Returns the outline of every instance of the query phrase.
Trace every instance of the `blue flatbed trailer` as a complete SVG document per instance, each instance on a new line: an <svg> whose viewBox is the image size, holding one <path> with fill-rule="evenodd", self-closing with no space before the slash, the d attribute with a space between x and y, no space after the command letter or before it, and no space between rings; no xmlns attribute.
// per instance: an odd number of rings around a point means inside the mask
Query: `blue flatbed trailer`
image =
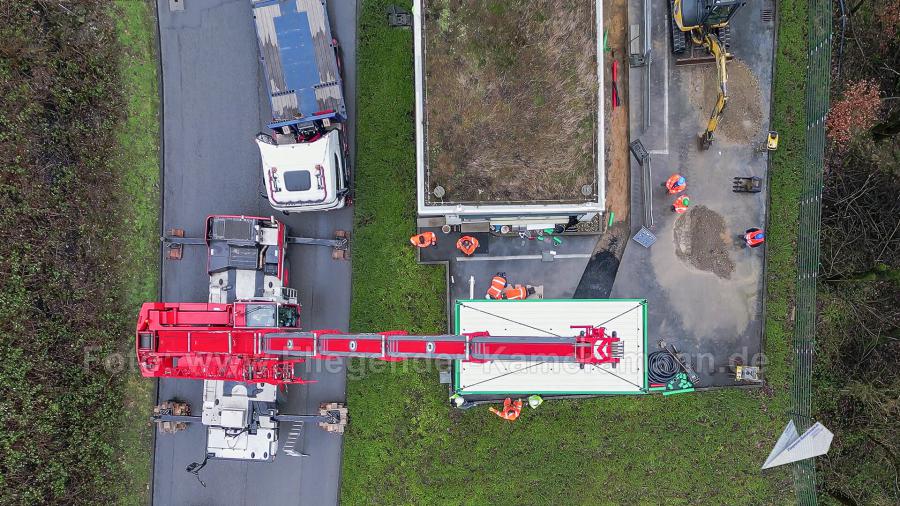
<svg viewBox="0 0 900 506"><path fill-rule="evenodd" d="M343 93L337 42L332 36L325 0L251 0L260 55L264 70L273 118L268 127L278 131L288 126L293 130L302 126L324 121L342 122L347 118Z"/></svg>

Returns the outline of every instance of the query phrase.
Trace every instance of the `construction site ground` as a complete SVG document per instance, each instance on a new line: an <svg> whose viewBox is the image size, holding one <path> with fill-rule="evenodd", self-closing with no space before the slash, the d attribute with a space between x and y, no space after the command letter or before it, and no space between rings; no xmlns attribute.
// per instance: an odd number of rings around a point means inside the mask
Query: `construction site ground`
<svg viewBox="0 0 900 506"><path fill-rule="evenodd" d="M583 235L559 236L563 243L555 245L549 236L542 240L500 236L485 233L469 234L479 240L479 248L474 255L466 257L454 245L463 234L456 232L444 234L438 229L422 229L435 232L438 238L437 246L420 250L420 262L428 264L446 263L448 267L448 321L452 321L449 311L456 299L484 298L491 279L496 272L504 272L511 284L531 285L537 288L535 296L540 295L546 298L572 298L597 242L597 235ZM470 290L470 279L474 279L474 288Z"/></svg>
<svg viewBox="0 0 900 506"><path fill-rule="evenodd" d="M189 236L201 236L207 214L239 214L269 216L275 213L260 195L260 159L252 140L271 117L254 31L250 1L194 0L186 2L158 1L163 107L163 229L182 227ZM272 462L210 461L197 477L184 471L188 464L203 461L206 447L205 426L192 423L184 433L156 435L152 491L154 504L259 504L265 501L280 504L337 504L340 479L342 437L316 429L308 430L301 449L311 457L292 457L281 454ZM291 246L289 262L290 286L299 289L303 327L348 330L350 299L350 262L332 260L330 248ZM346 376L343 360L309 363L301 375L319 383L289 387L282 394L280 409L285 414L307 414L316 412L321 401L344 401ZM207 300L206 248L187 247L182 261L162 263L162 301L199 302ZM342 44L345 90L352 133L355 117L356 41L356 1L334 1L328 3L333 32ZM352 208L337 211L276 216L288 225L292 235L331 239L336 229L349 230L352 225ZM201 381L162 380L158 384L158 401L174 399L188 401L198 415L201 407ZM285 441L289 423L278 437ZM355 150L354 136L349 136L351 150ZM169 10L174 3L184 10Z"/></svg>
<svg viewBox="0 0 900 506"><path fill-rule="evenodd" d="M735 504L749 501L764 504L782 503L789 496L790 472L787 468L760 473L759 466L783 428L787 404L786 336L772 333L771 389L728 389L680 395L607 396L593 399L552 400L533 410L526 408L514 424L499 419L482 406L467 410L449 409L446 386L438 384L438 368L429 361L407 361L383 365L377 361L353 361L347 386L352 418L346 439L342 493L343 503L436 504L467 502L478 504L496 501L500 493L510 503L638 504L643 503ZM360 84L360 97L377 95L385 104L404 103L407 107L364 106L376 128L360 128L360 156L372 159L360 172L372 171L369 196L386 195L390 202L363 208L360 197L356 248L365 250L354 254L354 319L360 330L376 328L411 329L422 332L445 332L447 328L434 301L441 281L431 270L410 265L412 249L396 250L415 228L411 191L415 186L411 172L397 169L412 166L414 149L409 129L387 136L391 124L404 124L412 111L410 34L382 26L383 11L393 0L363 1L360 31ZM575 292L609 290L614 275L585 275ZM600 267L617 264L615 249L601 245L615 235L607 231L594 251L609 253L595 271L609 273ZM619 210L612 226L625 228L618 243L631 246L629 224L619 222ZM787 15L781 25L802 31L806 18ZM769 241L784 255L791 242L787 233ZM438 235L439 247L452 248L457 236ZM485 254L491 255L504 249L492 238ZM466 280L456 280L458 291L468 297ZM374 231L363 246L359 228ZM495 262L498 266L514 272L515 262ZM776 298L774 304L784 309L788 303ZM475 291L482 292L487 283L483 279ZM615 2L604 3L605 15ZM793 205L780 201L780 210ZM503 240L517 245L518 237ZM406 206L394 203L406 197ZM782 289L793 279L779 282ZM448 258L457 254L445 248Z"/></svg>
<svg viewBox="0 0 900 506"><path fill-rule="evenodd" d="M749 249L743 246L742 234L750 227L763 227L766 222L767 188L756 194L731 192L734 176L767 177L768 155L763 147L768 129L773 57L774 24L762 18L759 4L747 5L733 20L731 51L735 58L729 62L729 103L711 149L700 151L698 140L715 101L717 88L714 63L676 67L670 46L668 6L664 3L651 5L652 63L650 69L650 122L644 129L645 68L628 68L627 41L640 36L639 32L627 34L623 26L643 26L643 0L606 2L606 22L613 27L607 35L610 61L619 60L622 108L607 107L608 200L613 217L612 226L606 227L609 212L602 218L604 232L598 236L562 236L562 244L485 233L473 234L482 245L472 257L465 257L454 246L461 233L436 230L438 245L419 251L421 263L445 263L448 268L448 322L455 300L484 297L492 275L504 271L510 283L536 286L536 297L648 299L650 350L660 338L687 355L701 377L700 387L736 385L731 367L737 360L746 365L758 365L761 360L765 248ZM627 155L627 142L639 139L651 154L653 231L658 241L648 249L630 239L643 225L642 169L634 157ZM661 184L674 171L687 177L691 211L677 216L671 209L673 199ZM616 20L624 16L627 4L628 24Z"/></svg>
<svg viewBox="0 0 900 506"><path fill-rule="evenodd" d="M604 230L586 267L575 292L575 298L609 298L619 263L628 240L630 208L630 157L628 145L629 107L628 39L627 20L627 0L605 0L603 7L603 25L606 30L606 45L609 50L604 57L604 124L606 195L606 214L602 219L609 226ZM618 67L616 89L619 99L619 106L612 107L612 67L614 60Z"/></svg>
<svg viewBox="0 0 900 506"><path fill-rule="evenodd" d="M762 147L768 131L773 60L774 22L762 20L761 9L773 9L771 0L748 3L731 21L731 50L735 58L729 62L729 103L711 149L702 152L698 147L698 134L703 131L716 97L715 65L676 66L670 50L669 19L667 2L651 2L652 61L649 84L649 125L644 129L645 67L629 69L630 123L631 141L639 140L651 155L653 231L658 241L648 249L629 239L610 296L623 298L646 297L649 311L648 331L651 344L661 337L688 355L704 386L721 386L735 384L728 365L738 356L747 365L759 360L764 314L764 248L746 249L740 236L750 227L764 228L766 221L768 155ZM640 165L632 156L630 237L642 227L644 212ZM686 214L676 215L672 210L673 197L661 186L671 173L685 175L692 207ZM732 178L736 176L759 176L764 181L761 193L732 193ZM628 26L643 27L643 0L628 0ZM640 36L638 31L632 30L630 40Z"/></svg>

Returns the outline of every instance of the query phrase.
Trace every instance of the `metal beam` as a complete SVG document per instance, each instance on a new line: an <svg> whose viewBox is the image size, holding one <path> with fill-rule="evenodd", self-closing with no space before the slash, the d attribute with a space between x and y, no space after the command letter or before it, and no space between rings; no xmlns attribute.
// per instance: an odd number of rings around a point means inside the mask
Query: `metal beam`
<svg viewBox="0 0 900 506"><path fill-rule="evenodd" d="M347 238L324 239L301 237L289 237L291 236L285 238L287 244L309 245L330 247L338 249L347 249L349 242Z"/></svg>

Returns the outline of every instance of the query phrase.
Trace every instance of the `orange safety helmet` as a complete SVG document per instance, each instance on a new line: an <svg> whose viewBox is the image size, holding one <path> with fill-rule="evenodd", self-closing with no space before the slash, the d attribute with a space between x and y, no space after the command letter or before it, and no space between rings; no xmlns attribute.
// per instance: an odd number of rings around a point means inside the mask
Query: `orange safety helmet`
<svg viewBox="0 0 900 506"><path fill-rule="evenodd" d="M476 250L479 246L478 240L474 237L468 235L460 237L456 244L456 248L460 250L463 254L467 256L471 256Z"/></svg>
<svg viewBox="0 0 900 506"><path fill-rule="evenodd" d="M415 246L421 248L426 248L432 246L436 244L436 234L431 231L426 231L419 234L415 235L410 238L410 242Z"/></svg>

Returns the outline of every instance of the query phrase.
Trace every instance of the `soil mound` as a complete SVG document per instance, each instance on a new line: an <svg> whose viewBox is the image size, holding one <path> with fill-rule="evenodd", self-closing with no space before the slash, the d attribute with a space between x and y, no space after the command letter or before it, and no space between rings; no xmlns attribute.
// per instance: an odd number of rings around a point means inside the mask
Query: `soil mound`
<svg viewBox="0 0 900 506"><path fill-rule="evenodd" d="M734 264L728 253L728 237L724 220L720 215L704 206L697 206L677 219L674 229L674 238L677 257L700 270L712 272L721 278L728 279L734 270Z"/></svg>

